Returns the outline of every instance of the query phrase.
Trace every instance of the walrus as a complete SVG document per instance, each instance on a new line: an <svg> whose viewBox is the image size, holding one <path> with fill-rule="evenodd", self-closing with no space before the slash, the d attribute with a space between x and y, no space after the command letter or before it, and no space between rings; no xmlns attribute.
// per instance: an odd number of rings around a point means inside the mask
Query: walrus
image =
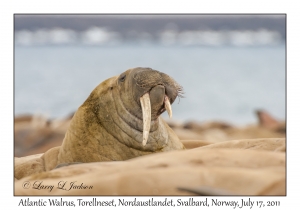
<svg viewBox="0 0 300 210"><path fill-rule="evenodd" d="M166 110L171 118L172 116L172 110L171 105L177 97L182 97L183 91L182 87L172 78L166 74L150 68L137 67L137 68L130 69L117 76L112 77L99 84L75 113L71 121L61 146L50 149L41 156L42 161L38 160L34 160L34 164L37 169L29 173L51 170L57 166L80 162L85 163L89 162L110 161L121 161L148 154L168 151L185 149L182 143L174 132L160 116ZM19 177L17 171L15 177L20 178L29 174L23 171ZM23 165L19 170L26 170L27 166ZM15 172L19 168L15 165ZM22 164L30 164L28 161Z"/></svg>

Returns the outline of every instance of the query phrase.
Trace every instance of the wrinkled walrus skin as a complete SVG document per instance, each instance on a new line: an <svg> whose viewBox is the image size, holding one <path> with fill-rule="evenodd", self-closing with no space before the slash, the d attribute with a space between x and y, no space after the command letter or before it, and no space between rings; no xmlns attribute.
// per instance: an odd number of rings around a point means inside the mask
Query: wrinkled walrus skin
<svg viewBox="0 0 300 210"><path fill-rule="evenodd" d="M34 172L48 171L60 164L80 162L117 161L125 160L148 154L173 150L178 150L185 149L177 136L171 128L158 116L166 110L165 105L165 98L167 98L171 104L175 101L176 97L180 97L182 89L172 78L165 74L149 68L135 68L130 69L119 75L108 79L99 84L92 92L83 104L77 110L72 119L61 146L49 150L41 157L43 164ZM151 105L151 125L147 143L143 146L143 114L140 99L144 94L149 94ZM15 173L17 169L15 166Z"/></svg>

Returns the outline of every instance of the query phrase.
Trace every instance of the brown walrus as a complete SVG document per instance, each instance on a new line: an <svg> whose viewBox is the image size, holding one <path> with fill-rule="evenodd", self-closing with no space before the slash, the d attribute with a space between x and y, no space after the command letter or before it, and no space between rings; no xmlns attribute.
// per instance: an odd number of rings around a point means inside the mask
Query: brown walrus
<svg viewBox="0 0 300 210"><path fill-rule="evenodd" d="M97 86L83 104L77 110L72 119L61 146L53 148L44 153L39 159L33 159L15 166L15 175L16 179L38 172L50 170L58 165L79 162L117 161L130 159L139 156L159 152L184 149L184 147L177 136L169 126L159 117L166 109L171 117L172 115L171 104L175 101L176 97L180 97L182 93L182 88L177 82L167 75L161 72L148 68L139 68L141 67L128 70L118 76L107 79ZM27 171L28 166L31 166L31 171Z"/></svg>

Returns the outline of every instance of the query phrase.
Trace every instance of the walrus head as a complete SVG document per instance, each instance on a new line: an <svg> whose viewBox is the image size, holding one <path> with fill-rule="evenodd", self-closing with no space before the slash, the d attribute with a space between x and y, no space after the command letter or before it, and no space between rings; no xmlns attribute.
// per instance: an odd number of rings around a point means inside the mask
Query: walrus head
<svg viewBox="0 0 300 210"><path fill-rule="evenodd" d="M177 96L182 97L182 88L176 81L166 74L150 68L135 68L126 71L119 76L117 80L117 85L119 93L125 108L127 109L129 113L134 116L143 121L143 146L147 143L149 133L151 125L151 121L155 121L166 109L171 119L172 115L172 110L171 105L175 100ZM125 94L130 93L132 94Z"/></svg>
<svg viewBox="0 0 300 210"><path fill-rule="evenodd" d="M73 117L62 144L60 150L58 163L79 162L90 162L108 160L124 160L143 155L158 152L180 149L184 149L183 145L172 129L159 117L163 112L167 110L171 118L172 114L171 105L177 97L182 97L182 87L173 79L169 76L161 72L147 68L139 68L130 69L119 75L108 79L99 84L76 112Z"/></svg>

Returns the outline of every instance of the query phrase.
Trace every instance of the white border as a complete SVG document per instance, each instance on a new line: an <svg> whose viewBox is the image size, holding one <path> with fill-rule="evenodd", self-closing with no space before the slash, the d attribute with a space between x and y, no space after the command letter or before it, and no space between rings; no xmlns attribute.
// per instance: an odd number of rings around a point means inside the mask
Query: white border
<svg viewBox="0 0 300 210"><path fill-rule="evenodd" d="M287 197L273 197L253 198L264 200L272 199L281 201L281 205L280 209L284 209L289 206L298 206L299 182L298 156L299 144L299 138L295 138L299 132L299 93L299 62L300 58L299 53L300 46L299 45L300 36L299 29L300 24L299 7L296 1L291 2L283 1L259 1L255 0L247 1L242 1L238 0L232 1L213 0L209 1L192 1L188 0L180 1L161 1L156 0L148 1L106 1L86 0L79 3L76 1L60 1L56 0L48 1L43 1L31 0L27 1L17 0L13 1L3 0L0 7L1 9L1 36L0 40L1 52L0 66L1 104L0 114L1 118L1 147L2 151L1 160L2 172L1 181L1 197L0 206L11 207L16 207L21 197L13 197L13 160L12 156L13 148L13 14L16 13L215 13L235 13L239 14L246 13L287 13L287 103L287 159L288 157L287 178ZM69 199L76 200L75 196ZM34 197L35 201L39 197Z"/></svg>

